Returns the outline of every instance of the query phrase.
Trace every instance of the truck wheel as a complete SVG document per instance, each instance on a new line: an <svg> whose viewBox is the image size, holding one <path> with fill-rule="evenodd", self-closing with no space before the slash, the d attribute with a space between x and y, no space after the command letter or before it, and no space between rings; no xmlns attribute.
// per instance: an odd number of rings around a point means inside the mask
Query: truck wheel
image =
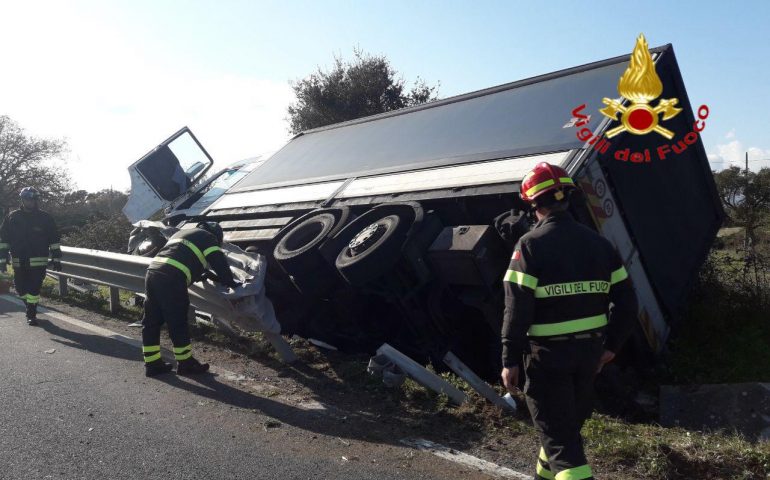
<svg viewBox="0 0 770 480"><path fill-rule="evenodd" d="M330 213L321 213L319 214L310 216L294 226L279 240L274 250L274 258L283 265L290 265L295 260L301 257L312 250L325 240L335 225L335 217Z"/></svg>
<svg viewBox="0 0 770 480"><path fill-rule="evenodd" d="M375 220L357 233L339 253L336 260L335 265L342 276L350 285L361 286L379 277L391 269L398 259L406 239L410 224L397 214L390 214Z"/></svg>
<svg viewBox="0 0 770 480"><path fill-rule="evenodd" d="M321 297L331 291L335 283L333 279L338 277L337 272L330 263L326 261L319 251L319 247L330 237L346 224L353 216L348 208L330 208L316 210L301 217L285 227L283 231L279 233L276 245L273 251L273 257L281 268L290 278L299 291L306 295Z"/></svg>
<svg viewBox="0 0 770 480"><path fill-rule="evenodd" d="M355 217L347 206L338 208L331 208L319 209L306 213L285 226L275 237L275 246L273 250L273 257L284 265L298 264L302 262L301 258L314 252L317 247L321 247L325 240L332 237Z"/></svg>

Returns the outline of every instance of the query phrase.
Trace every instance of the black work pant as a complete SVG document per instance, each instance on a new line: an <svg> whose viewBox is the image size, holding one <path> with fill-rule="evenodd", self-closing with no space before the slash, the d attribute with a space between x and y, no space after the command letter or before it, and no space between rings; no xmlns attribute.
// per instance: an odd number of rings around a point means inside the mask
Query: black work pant
<svg viewBox="0 0 770 480"><path fill-rule="evenodd" d="M584 453L582 437L580 431L585 421L591 416L593 405L593 382L597 366L603 350L602 338L530 341L531 352L525 356L524 368L526 375L525 392L530 413L541 440L542 449L538 459L537 479L593 479L592 474Z"/></svg>
<svg viewBox="0 0 770 480"><path fill-rule="evenodd" d="M40 292L46 273L46 267L14 267L14 285L18 295L25 302L28 318L35 318L40 296Z"/></svg>
<svg viewBox="0 0 770 480"><path fill-rule="evenodd" d="M175 358L180 361L191 357L191 344L188 325L189 297L186 284L183 276L158 270L147 270L145 281L145 297L142 325L142 334L144 358L147 363L160 359L160 334L161 326L166 322L174 348Z"/></svg>

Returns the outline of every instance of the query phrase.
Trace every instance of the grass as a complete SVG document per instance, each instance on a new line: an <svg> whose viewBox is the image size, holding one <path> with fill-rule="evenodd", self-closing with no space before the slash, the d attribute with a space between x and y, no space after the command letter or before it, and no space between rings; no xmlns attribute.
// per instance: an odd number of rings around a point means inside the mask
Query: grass
<svg viewBox="0 0 770 480"><path fill-rule="evenodd" d="M669 374L664 382L682 384L765 382L770 381L770 320L767 314L770 304L770 286L756 283L754 276L744 276L742 254L730 249L713 252L701 275L700 283L690 296L689 308L673 332L670 343Z"/></svg>
<svg viewBox="0 0 770 480"><path fill-rule="evenodd" d="M96 290L90 293L82 293L72 288L69 289L68 295L64 296L59 295L58 281L46 276L41 289L41 295L58 300L69 305L132 322L140 320L142 312L141 307L129 306L129 302L133 295L131 292L121 290L119 294L120 300L120 306L116 314L111 314L109 306L109 287L105 286L98 286Z"/></svg>
<svg viewBox="0 0 770 480"><path fill-rule="evenodd" d="M607 416L596 415L586 423L583 430L586 446L592 457L592 462L638 478L661 479L695 478L722 479L761 479L770 474L770 442L752 443L738 435L692 432L677 428L667 428L650 424L631 424Z"/></svg>
<svg viewBox="0 0 770 480"><path fill-rule="evenodd" d="M679 334L670 344L671 352L669 382L679 384L706 384L717 383L766 382L770 380L770 322L765 309L747 310L738 314L725 312L724 306L710 302L705 302L692 307L680 328L687 331Z"/></svg>

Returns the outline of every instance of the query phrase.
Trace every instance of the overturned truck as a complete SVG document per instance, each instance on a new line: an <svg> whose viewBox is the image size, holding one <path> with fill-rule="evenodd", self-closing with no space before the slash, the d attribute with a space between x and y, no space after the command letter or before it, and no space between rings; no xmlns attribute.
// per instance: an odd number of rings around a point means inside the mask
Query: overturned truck
<svg viewBox="0 0 770 480"><path fill-rule="evenodd" d="M724 216L701 139L677 143L699 120L690 104L671 45L650 49L664 90L660 98L676 98L682 112L662 123L676 135L671 141L655 133L637 135L625 132L606 140L605 132L620 124L598 114L604 97L616 97L618 80L630 63L627 55L405 109L303 132L228 190L200 215L182 218L182 228L193 226L201 217L222 222L226 240L244 248L254 247L268 258L267 293L274 303L284 333L320 340L343 351L372 353L385 341L419 361L437 363L450 350L483 377L496 377L500 364L500 333L503 311L502 279L516 240L532 226L532 216L517 196L522 178L536 164L544 161L564 167L574 178L581 194L573 196L571 211L576 218L612 241L624 261L639 300L638 327L624 355L638 359L661 351ZM136 163L151 167L156 153L168 147L166 142ZM661 159L655 155L662 143L680 147ZM135 170L131 176L152 187L152 181Z"/></svg>

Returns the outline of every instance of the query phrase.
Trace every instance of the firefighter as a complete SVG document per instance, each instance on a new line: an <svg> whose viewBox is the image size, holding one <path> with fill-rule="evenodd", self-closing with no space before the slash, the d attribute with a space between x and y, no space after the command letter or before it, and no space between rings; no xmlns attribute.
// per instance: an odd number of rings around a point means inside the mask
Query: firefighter
<svg viewBox="0 0 770 480"><path fill-rule="evenodd" d="M28 325L37 325L37 309L40 291L49 263L54 271L61 271L61 258L60 237L54 221L50 214L39 209L40 192L32 187L24 187L20 193L20 208L7 215L0 227L0 271L6 272L10 253L14 270L14 283L17 293L24 302L26 309L26 317Z"/></svg>
<svg viewBox="0 0 770 480"><path fill-rule="evenodd" d="M592 472L586 460L580 431L583 423L591 416L593 380L604 364L612 360L630 333L637 310L636 297L622 261L610 242L589 228L575 221L568 211L569 194L577 187L564 169L544 162L537 165L522 181L520 198L534 207L538 223L517 242L504 282L506 297L502 332L503 354L502 380L508 391L515 392L522 366L526 377L524 388L528 408L541 441L541 447L536 466L536 479L576 480L593 479Z"/></svg>
<svg viewBox="0 0 770 480"><path fill-rule="evenodd" d="M201 363L193 357L187 321L190 303L187 287L205 276L213 279L226 286L233 288L238 286L233 277L224 254L220 247L223 241L223 230L216 222L201 222L195 228L182 230L173 235L153 260L146 273L145 284L146 298L144 304L142 337L146 376L150 377L172 371L172 366L161 359L160 346L160 329L163 323L167 323L177 365L177 373L181 375L199 374L207 372L209 368L208 363ZM214 270L216 277L208 271L209 267Z"/></svg>

